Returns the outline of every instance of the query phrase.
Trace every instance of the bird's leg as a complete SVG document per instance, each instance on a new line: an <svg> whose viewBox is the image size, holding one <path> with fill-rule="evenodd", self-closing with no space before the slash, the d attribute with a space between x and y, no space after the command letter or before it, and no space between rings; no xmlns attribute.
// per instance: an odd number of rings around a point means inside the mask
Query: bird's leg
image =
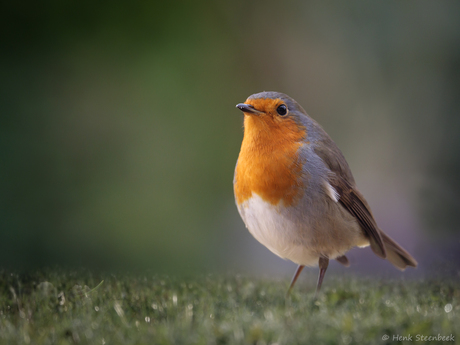
<svg viewBox="0 0 460 345"><path fill-rule="evenodd" d="M350 265L348 258L344 255L338 257L334 260L336 260L340 263L346 267L349 267Z"/></svg>
<svg viewBox="0 0 460 345"><path fill-rule="evenodd" d="M328 266L329 260L327 257L320 257L319 260L319 268L320 270L317 285L315 296L315 298L316 298L321 288L322 282L324 278L325 274L326 271Z"/></svg>
<svg viewBox="0 0 460 345"><path fill-rule="evenodd" d="M304 267L304 265L298 265L298 266L292 279L291 282L290 286L288 290L287 295L288 296L294 285L297 279Z"/></svg>

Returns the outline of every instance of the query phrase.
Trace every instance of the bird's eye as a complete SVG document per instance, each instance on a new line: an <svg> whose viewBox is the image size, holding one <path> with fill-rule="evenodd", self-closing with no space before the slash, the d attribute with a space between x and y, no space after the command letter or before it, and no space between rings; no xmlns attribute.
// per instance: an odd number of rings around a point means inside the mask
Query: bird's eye
<svg viewBox="0 0 460 345"><path fill-rule="evenodd" d="M278 114L282 116L286 115L287 113L287 109L286 105L282 104L283 105L278 106L277 110L276 108Z"/></svg>

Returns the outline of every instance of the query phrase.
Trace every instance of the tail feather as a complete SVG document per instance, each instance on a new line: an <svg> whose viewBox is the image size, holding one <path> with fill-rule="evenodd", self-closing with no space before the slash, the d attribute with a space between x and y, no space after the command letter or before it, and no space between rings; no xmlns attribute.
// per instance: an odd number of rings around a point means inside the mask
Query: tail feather
<svg viewBox="0 0 460 345"><path fill-rule="evenodd" d="M407 266L417 267L418 264L416 260L404 249L382 231L380 231L380 234L386 249L387 256L386 259L392 263L396 267L401 270L405 270Z"/></svg>

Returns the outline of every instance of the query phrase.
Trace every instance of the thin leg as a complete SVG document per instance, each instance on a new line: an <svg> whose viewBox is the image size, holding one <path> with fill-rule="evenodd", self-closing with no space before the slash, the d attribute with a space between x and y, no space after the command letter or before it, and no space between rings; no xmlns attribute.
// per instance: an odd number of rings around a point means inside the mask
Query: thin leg
<svg viewBox="0 0 460 345"><path fill-rule="evenodd" d="M322 283L328 266L329 260L328 258L324 257L320 257L319 260L319 269L320 269L317 286L316 290L315 297L316 298L321 288Z"/></svg>
<svg viewBox="0 0 460 345"><path fill-rule="evenodd" d="M297 279L304 267L303 265L299 265L296 270L294 275L291 281L291 283L287 293L287 297L288 296L294 285Z"/></svg>
<svg viewBox="0 0 460 345"><path fill-rule="evenodd" d="M344 255L341 256L336 258L335 260L336 260L340 263L346 267L349 267L350 265L348 258Z"/></svg>

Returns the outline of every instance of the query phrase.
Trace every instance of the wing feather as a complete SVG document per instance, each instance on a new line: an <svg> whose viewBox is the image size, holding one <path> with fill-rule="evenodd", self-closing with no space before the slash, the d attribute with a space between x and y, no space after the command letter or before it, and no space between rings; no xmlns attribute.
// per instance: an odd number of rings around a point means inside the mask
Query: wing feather
<svg viewBox="0 0 460 345"><path fill-rule="evenodd" d="M375 220L366 201L359 191L356 189L355 182L350 169L343 155L334 142L326 135L315 148L315 152L330 169L331 173L328 177L328 182L335 190L339 194L339 198L338 202L351 214L356 218L362 229L369 239L371 247L375 254L386 259L386 250L379 230Z"/></svg>

